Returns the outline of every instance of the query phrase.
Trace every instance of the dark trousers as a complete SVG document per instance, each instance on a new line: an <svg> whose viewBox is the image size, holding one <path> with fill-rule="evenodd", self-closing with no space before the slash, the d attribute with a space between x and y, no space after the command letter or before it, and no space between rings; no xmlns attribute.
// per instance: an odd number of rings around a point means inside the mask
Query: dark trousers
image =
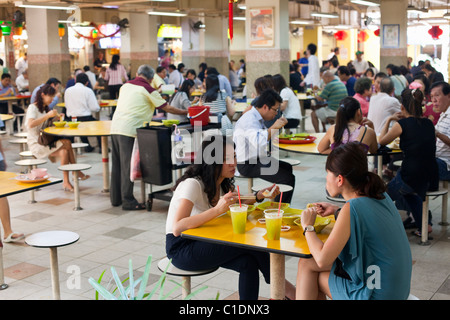
<svg viewBox="0 0 450 320"><path fill-rule="evenodd" d="M133 194L134 183L130 179L130 166L133 147L135 138L122 135L116 135L112 134L111 139L112 143L111 148L111 160L112 164L110 190L110 201L113 206L118 206L122 205L123 208L135 207L138 203Z"/></svg>
<svg viewBox="0 0 450 320"><path fill-rule="evenodd" d="M77 121L83 122L92 121L98 121L91 115L89 116L77 117ZM88 138L88 137L80 137L80 139L83 143L87 143L91 148ZM97 139L98 145L101 151L101 137L98 136ZM71 118L67 117L67 121L71 121Z"/></svg>
<svg viewBox="0 0 450 320"><path fill-rule="evenodd" d="M257 300L259 292L259 271L261 271L265 279L266 283L270 283L270 258L268 253L254 250L250 250L236 247L206 242L184 239L181 237L176 237L171 234L166 234L166 250L168 258L172 260L172 264L177 267L186 270L203 270L217 267L221 267L239 272L239 290L240 300Z"/></svg>
<svg viewBox="0 0 450 320"><path fill-rule="evenodd" d="M252 161L249 161L243 164L238 163L237 168L240 174L246 177L259 178L273 183L280 184L285 184L290 186L294 189L291 191L283 193L282 202L286 203L290 203L292 199L293 193L295 186L295 176L293 173L292 165L286 162L280 161L278 159L270 157L272 158L267 158L262 161L255 161L258 163L252 164ZM264 168L266 169L270 167L273 163L273 161L278 161L279 164L277 172L272 174L265 174L262 169ZM279 201L280 195L273 200Z"/></svg>
<svg viewBox="0 0 450 320"><path fill-rule="evenodd" d="M109 99L118 99L120 89L122 85L122 84L118 85L114 85L108 86L109 93L110 97ZM111 120L115 111L116 107L112 107L112 111L110 115Z"/></svg>

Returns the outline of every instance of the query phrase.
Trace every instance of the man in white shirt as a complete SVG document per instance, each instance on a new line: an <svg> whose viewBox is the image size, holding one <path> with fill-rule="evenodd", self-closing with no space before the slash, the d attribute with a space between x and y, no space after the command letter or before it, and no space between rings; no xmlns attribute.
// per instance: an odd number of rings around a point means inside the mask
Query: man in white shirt
<svg viewBox="0 0 450 320"><path fill-rule="evenodd" d="M283 100L273 89L267 89L261 93L255 104L249 111L245 112L237 122L233 134L233 140L236 146L237 167L239 174L247 177L260 178L278 184L286 184L292 187L292 191L286 192L283 195L282 201L286 203L291 203L293 193L295 186L295 176L292 171L292 165L268 155L267 151L269 142L274 134L278 134L280 129L286 125L287 121L284 117L278 118L275 122L269 129L265 127L264 122L274 119ZM274 199L279 202L279 195Z"/></svg>
<svg viewBox="0 0 450 320"><path fill-rule="evenodd" d="M15 82L19 93L28 92L29 92L29 84L28 73L26 69L22 74L17 77Z"/></svg>
<svg viewBox="0 0 450 320"><path fill-rule="evenodd" d="M434 83L431 87L431 100L434 107L440 112L442 112L438 122L435 127L436 131L436 158L439 170L439 180L450 180L450 107L450 84L443 81Z"/></svg>
<svg viewBox="0 0 450 320"><path fill-rule="evenodd" d="M74 86L67 88L64 95L66 112L66 117L70 122L73 117L77 118L77 121L97 121L92 115L93 112L100 112L100 107L98 103L94 92L91 88L87 87L89 80L88 76L85 73L81 73L76 76L76 82ZM95 149L90 144L87 137L81 137L81 141L88 144L85 150L91 152ZM97 137L99 149L101 153L101 138Z"/></svg>
<svg viewBox="0 0 450 320"><path fill-rule="evenodd" d="M17 71L17 76L21 75L24 71L28 69L27 53L25 53L23 57L20 58L16 61L15 68Z"/></svg>
<svg viewBox="0 0 450 320"><path fill-rule="evenodd" d="M183 82L183 77L182 75L175 66L176 65L171 64L170 66L169 64L169 77L168 84L172 84L175 85L176 88L180 88Z"/></svg>
<svg viewBox="0 0 450 320"><path fill-rule="evenodd" d="M318 58L315 55L315 54L317 50L317 46L316 45L311 43L307 47L306 54L308 58L308 72L304 80L301 84L301 86L310 86L315 87L315 86L319 87L321 78L320 77L320 70Z"/></svg>
<svg viewBox="0 0 450 320"><path fill-rule="evenodd" d="M95 72L94 74L91 70L90 72L90 67L86 65L86 66L83 67L84 73L88 76L90 84L93 89L96 83L97 82Z"/></svg>
<svg viewBox="0 0 450 320"><path fill-rule="evenodd" d="M369 65L367 61L362 58L362 55L365 53L363 52L358 50L356 53L356 58L352 63L355 69L356 73L356 74L358 77L365 73L365 72L369 67Z"/></svg>
<svg viewBox="0 0 450 320"><path fill-rule="evenodd" d="M387 119L394 114L401 111L401 105L399 101L394 97L392 95L394 91L394 85L392 81L389 77L386 77L381 80L380 85L380 92L377 94L372 96L370 101L368 115L368 119L372 121L374 126L374 129L377 135L379 135Z"/></svg>

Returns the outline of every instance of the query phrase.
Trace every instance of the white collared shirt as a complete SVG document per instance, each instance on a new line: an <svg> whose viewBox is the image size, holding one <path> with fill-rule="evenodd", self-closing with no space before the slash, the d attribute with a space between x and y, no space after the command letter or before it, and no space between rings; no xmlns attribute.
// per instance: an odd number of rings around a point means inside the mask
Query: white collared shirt
<svg viewBox="0 0 450 320"><path fill-rule="evenodd" d="M65 90L64 97L67 117L73 116L80 117L92 115L93 112L97 112L101 109L98 103L94 92L91 88L87 87L81 83L76 83L75 85Z"/></svg>
<svg viewBox="0 0 450 320"><path fill-rule="evenodd" d="M436 157L439 158L447 163L447 170L450 170L450 146L446 145L441 139L437 138L436 141ZM450 105L446 112L441 114L438 122L435 127L437 131L438 131L450 138Z"/></svg>
<svg viewBox="0 0 450 320"><path fill-rule="evenodd" d="M319 62L317 56L313 55L311 55L308 59L308 72L304 80L304 82L308 85L319 86L321 78L320 77L320 71Z"/></svg>
<svg viewBox="0 0 450 320"><path fill-rule="evenodd" d="M372 96L370 100L368 114L367 118L373 122L375 133L379 135L385 124L388 118L394 114L401 111L401 105L398 99L387 94L388 93L380 92L377 94Z"/></svg>

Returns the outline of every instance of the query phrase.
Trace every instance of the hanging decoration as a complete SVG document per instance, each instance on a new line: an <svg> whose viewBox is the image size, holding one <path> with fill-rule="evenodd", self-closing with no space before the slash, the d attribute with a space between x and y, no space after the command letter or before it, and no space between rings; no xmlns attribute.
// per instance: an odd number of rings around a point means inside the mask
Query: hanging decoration
<svg viewBox="0 0 450 320"><path fill-rule="evenodd" d="M229 0L229 36L231 42L233 39L233 4L238 1L236 0Z"/></svg>
<svg viewBox="0 0 450 320"><path fill-rule="evenodd" d="M6 25L1 25L2 33L5 37L6 36L11 34L11 27Z"/></svg>
<svg viewBox="0 0 450 320"><path fill-rule="evenodd" d="M378 29L374 31L374 35L378 37L380 36L380 29Z"/></svg>
<svg viewBox="0 0 450 320"><path fill-rule="evenodd" d="M334 35L335 39L339 41L345 40L347 37L347 32L343 31L337 31Z"/></svg>
<svg viewBox="0 0 450 320"><path fill-rule="evenodd" d="M358 37L358 42L363 42L367 41L367 40L369 37L368 33L364 31L360 31L358 34L357 39Z"/></svg>
<svg viewBox="0 0 450 320"><path fill-rule="evenodd" d="M438 26L434 26L428 30L428 32L432 37L433 40L438 40L441 35L443 34L443 30Z"/></svg>
<svg viewBox="0 0 450 320"><path fill-rule="evenodd" d="M0 42L2 42L3 36L2 30L0 27Z"/></svg>
<svg viewBox="0 0 450 320"><path fill-rule="evenodd" d="M60 23L59 25L58 23L58 34L60 38L61 41L63 36L64 38L65 33L65 29L64 24Z"/></svg>
<svg viewBox="0 0 450 320"><path fill-rule="evenodd" d="M89 26L93 27L93 29L88 37L80 33L74 28L70 25L71 27L78 37L82 37L91 41L91 42L104 38L108 38L113 37L122 30L128 28L129 21L126 18L121 20L117 23L117 30L115 31L111 34L106 35L101 32L100 27L96 24L92 22L91 22Z"/></svg>
<svg viewBox="0 0 450 320"><path fill-rule="evenodd" d="M93 29L91 32L91 36L93 39L97 39L98 37L98 33L97 29Z"/></svg>
<svg viewBox="0 0 450 320"><path fill-rule="evenodd" d="M21 22L17 22L14 27L14 34L18 36L21 36L23 31L23 23Z"/></svg>

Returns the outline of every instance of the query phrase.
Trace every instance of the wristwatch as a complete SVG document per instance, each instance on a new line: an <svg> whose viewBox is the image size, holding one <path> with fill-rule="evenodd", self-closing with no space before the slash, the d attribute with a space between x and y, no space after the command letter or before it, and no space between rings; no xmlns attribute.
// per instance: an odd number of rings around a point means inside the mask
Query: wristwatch
<svg viewBox="0 0 450 320"><path fill-rule="evenodd" d="M304 236L306 232L315 231L315 229L313 225L309 225L307 226L306 226L304 230L303 234Z"/></svg>

